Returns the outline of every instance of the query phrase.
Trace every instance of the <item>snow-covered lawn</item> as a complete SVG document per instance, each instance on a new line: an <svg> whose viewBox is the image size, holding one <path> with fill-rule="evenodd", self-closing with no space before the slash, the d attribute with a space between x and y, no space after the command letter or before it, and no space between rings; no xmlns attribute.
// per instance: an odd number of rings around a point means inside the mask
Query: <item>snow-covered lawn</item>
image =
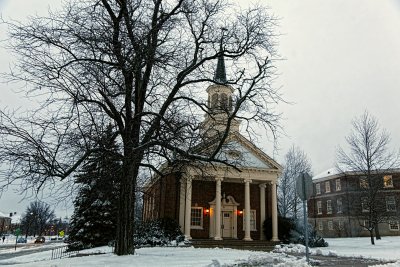
<svg viewBox="0 0 400 267"><path fill-rule="evenodd" d="M47 267L80 266L84 267L97 266L101 267L112 266L168 266L207 266L209 267L247 263L251 265L261 266L261 264L269 266L273 263L276 266L307 266L304 257L301 259L288 255L282 252L278 253L274 253L229 249L202 249L190 247L165 247L145 248L137 249L135 255L127 256L117 256L111 253L111 247L102 247L84 251L84 253L93 253L100 252L105 254L54 260L50 260L51 255L51 251L40 252L24 256L16 257L11 259L0 261L0 265L7 263L19 266L36 267ZM370 245L369 238L346 238L326 239L330 246L325 248L316 248L310 249L313 255L317 254L328 255L349 256L390 260L397 260L397 262L384 266L400 266L400 237L383 237L382 240L377 240L375 246ZM299 245L295 245L290 248L283 248L282 251L291 252L303 252L305 248Z"/></svg>
<svg viewBox="0 0 400 267"><path fill-rule="evenodd" d="M49 260L52 251L41 252L25 256L16 257L11 260L0 261L0 265L5 263L12 264L19 264L15 266L38 267L55 267L80 266L85 267L94 266L98 267L115 266L143 267L166 266L202 266L217 267L227 264L235 264L247 262L255 264L260 262L271 265L278 266L304 267L308 266L304 259L300 259L281 253L276 253L260 252L230 249L210 249L187 247L165 247L145 248L137 249L135 255L127 256L117 256L111 253L109 247L95 248L97 249L86 250L87 253L94 252L105 252L105 254L54 260Z"/></svg>
<svg viewBox="0 0 400 267"><path fill-rule="evenodd" d="M329 247L323 248L319 248L324 254L330 251L334 251L340 256L349 256L369 258L392 260L400 260L400 236L385 236L380 240L375 240L375 245L371 245L369 237L349 238L326 238L325 240L329 243ZM316 249L312 249L312 251L316 251Z"/></svg>

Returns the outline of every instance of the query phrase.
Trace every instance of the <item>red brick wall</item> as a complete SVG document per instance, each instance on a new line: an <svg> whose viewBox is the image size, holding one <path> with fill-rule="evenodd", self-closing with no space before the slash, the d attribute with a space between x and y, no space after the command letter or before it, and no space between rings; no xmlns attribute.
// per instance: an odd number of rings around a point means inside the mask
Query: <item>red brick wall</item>
<svg viewBox="0 0 400 267"><path fill-rule="evenodd" d="M167 217L176 219L179 222L179 191L180 187L179 178L176 174L171 174L153 184L144 194L144 205L149 205L149 198L154 196L155 200L154 210L152 211L153 217L148 217L147 219ZM203 229L191 229L191 236L195 239L205 239L209 238L209 216L205 214L205 210L210 208L209 202L213 201L215 197L216 181L208 181L192 180L192 206L204 207L203 222ZM250 197L251 209L256 211L257 231L251 231L251 238L257 240L260 238L260 230L262 226L260 222L260 189L258 184L250 184ZM238 210L244 210L244 183L231 183L223 181L221 185L221 193L227 196L232 195L239 204ZM266 187L266 218L271 217L270 185ZM240 214L237 219L237 233L238 239L244 239L243 222L243 218Z"/></svg>

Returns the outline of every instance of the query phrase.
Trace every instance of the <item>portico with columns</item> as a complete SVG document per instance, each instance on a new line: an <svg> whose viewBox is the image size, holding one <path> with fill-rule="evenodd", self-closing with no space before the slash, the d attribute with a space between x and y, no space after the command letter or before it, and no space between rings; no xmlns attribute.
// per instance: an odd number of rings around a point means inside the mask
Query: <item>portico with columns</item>
<svg viewBox="0 0 400 267"><path fill-rule="evenodd" d="M264 221L268 219L272 221L272 236L271 241L278 241L278 222L277 205L276 184L280 169L264 169L242 168L241 172L225 167L221 167L214 170L201 170L204 172L210 171L214 172L214 176L201 177L195 169L188 169L185 175L181 177L181 188L179 198L185 201L180 201L179 217L184 219L180 220L181 229L184 229L184 234L187 239L201 239L208 238L216 240L231 239L240 239L246 242L254 240L266 240L263 228Z"/></svg>

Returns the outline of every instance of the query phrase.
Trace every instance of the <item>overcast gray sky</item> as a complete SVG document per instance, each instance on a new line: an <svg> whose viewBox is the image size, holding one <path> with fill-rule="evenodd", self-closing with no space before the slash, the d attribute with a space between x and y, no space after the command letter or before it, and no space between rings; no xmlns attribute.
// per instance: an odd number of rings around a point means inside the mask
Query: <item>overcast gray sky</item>
<svg viewBox="0 0 400 267"><path fill-rule="evenodd" d="M312 162L314 175L334 166L337 145L344 145L345 136L349 134L351 128L350 124L352 119L367 110L379 120L381 125L391 133L393 150L400 147L399 99L400 98L400 0L304 0L300 1L278 0L263 0L270 6L273 13L281 18L279 31L282 35L278 49L285 59L278 64L280 75L276 84L281 87L285 100L293 102L292 106L284 104L278 106L284 117L282 124L286 134L279 139L279 154L275 155L279 162L292 143L305 151ZM0 13L5 20L12 19L22 20L32 13L45 14L49 6L53 8L60 6L60 0L0 0ZM28 201L18 203L21 197L9 191L0 198L0 211L5 212L15 211L23 213ZM24 105L19 95L13 94L10 85L0 83L0 107ZM0 51L0 72L6 71L12 58L1 46ZM5 27L0 25L0 39L5 39ZM268 149L267 140L261 140L260 146ZM66 211L57 213L64 216ZM271 155L273 151L265 151Z"/></svg>

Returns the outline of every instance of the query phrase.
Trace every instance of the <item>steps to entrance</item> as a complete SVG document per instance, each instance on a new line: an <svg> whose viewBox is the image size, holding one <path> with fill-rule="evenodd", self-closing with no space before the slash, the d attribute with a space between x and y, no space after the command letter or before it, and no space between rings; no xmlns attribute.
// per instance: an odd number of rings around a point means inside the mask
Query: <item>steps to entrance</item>
<svg viewBox="0 0 400 267"><path fill-rule="evenodd" d="M198 248L225 248L240 249L247 250L268 251L272 251L276 245L280 242L276 242L261 240L246 241L233 239L216 240L208 239L196 239L191 241L192 246Z"/></svg>

